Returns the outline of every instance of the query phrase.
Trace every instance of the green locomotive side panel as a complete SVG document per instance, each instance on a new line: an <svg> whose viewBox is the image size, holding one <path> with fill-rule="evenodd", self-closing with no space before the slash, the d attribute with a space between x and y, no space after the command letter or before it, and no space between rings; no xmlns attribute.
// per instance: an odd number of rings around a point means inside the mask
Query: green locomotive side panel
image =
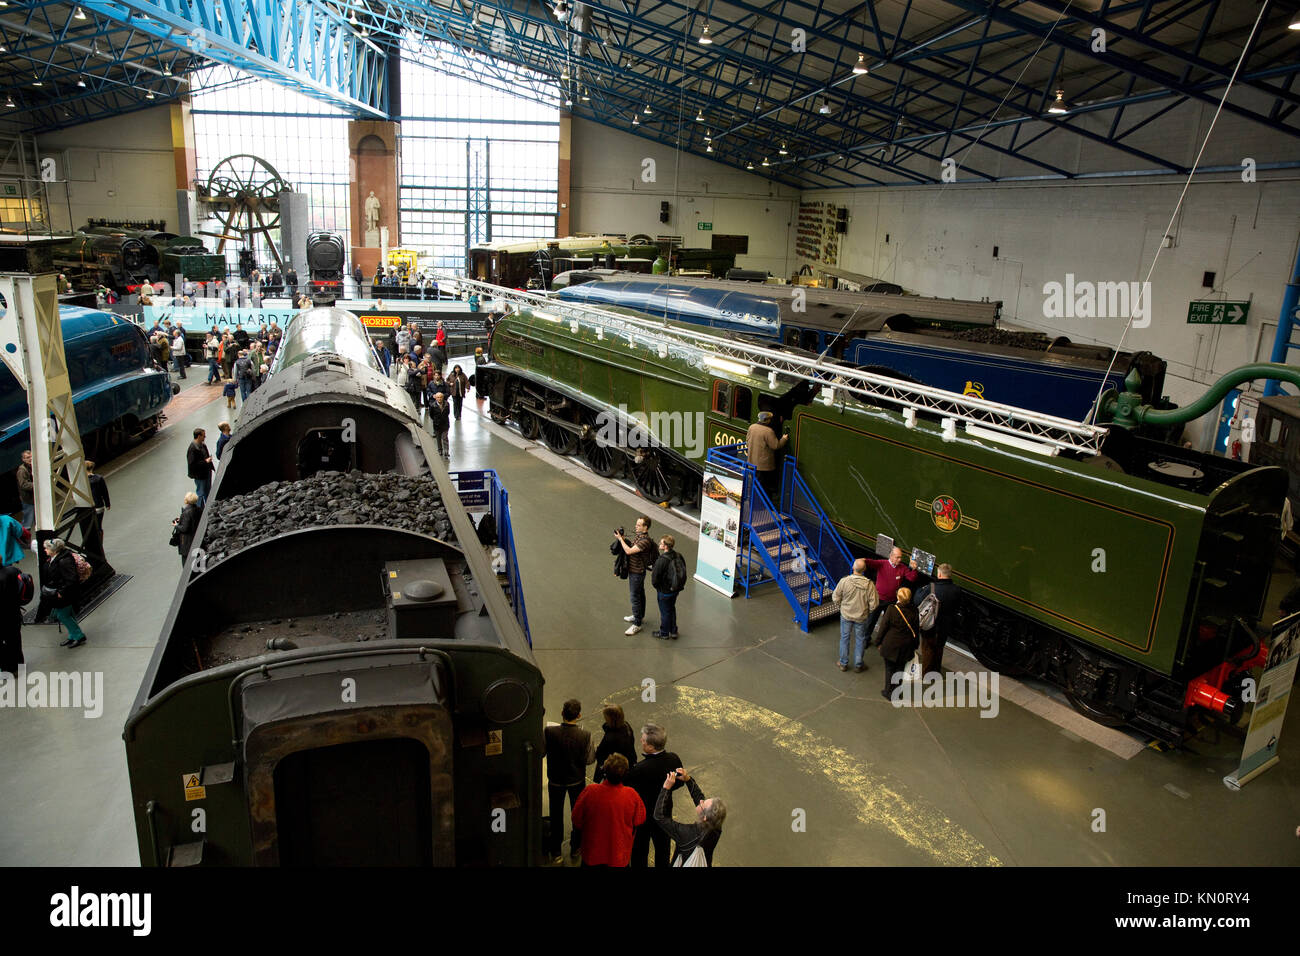
<svg viewBox="0 0 1300 956"><path fill-rule="evenodd" d="M1048 626L1160 672L1169 674L1174 667L1204 511L1194 496L1156 487L1149 493L1107 472L1063 460L1030 461L1023 453L964 440L957 449L923 424L911 430L885 414L850 408L843 412L819 405L797 410L791 437L801 473L833 523L849 541L871 555L878 534L887 534L904 550L918 547L953 565L955 578L966 588Z"/></svg>

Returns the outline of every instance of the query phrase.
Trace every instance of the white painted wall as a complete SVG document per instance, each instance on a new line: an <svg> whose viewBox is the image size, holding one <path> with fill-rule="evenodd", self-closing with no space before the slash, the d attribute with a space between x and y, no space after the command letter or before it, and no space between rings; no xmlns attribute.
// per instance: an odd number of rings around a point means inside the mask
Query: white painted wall
<svg viewBox="0 0 1300 956"><path fill-rule="evenodd" d="M67 180L68 204L52 203L51 215L56 229L84 228L88 217L137 220L165 220L169 229L175 229L178 217L169 106L158 107L84 124L36 137L40 156L56 158L58 180Z"/></svg>
<svg viewBox="0 0 1300 956"><path fill-rule="evenodd" d="M681 235L687 246L711 247L711 233L697 230L697 222L712 222L714 233L749 236L749 254L737 257L739 267L765 270L788 279L793 261L793 228L799 193L755 175L684 153L679 155L670 147L577 118L573 122L571 185L572 231L584 233L616 232L628 234ZM642 180L643 160L654 159L654 183ZM671 219L667 224L658 221L661 200L671 203Z"/></svg>

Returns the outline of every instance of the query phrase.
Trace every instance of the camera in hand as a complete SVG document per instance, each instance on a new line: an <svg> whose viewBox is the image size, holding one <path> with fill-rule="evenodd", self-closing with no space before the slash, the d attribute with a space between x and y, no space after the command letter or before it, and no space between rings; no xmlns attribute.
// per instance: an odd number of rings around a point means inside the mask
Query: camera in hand
<svg viewBox="0 0 1300 956"><path fill-rule="evenodd" d="M625 535L624 528L620 526L615 532L616 536L621 537Z"/></svg>

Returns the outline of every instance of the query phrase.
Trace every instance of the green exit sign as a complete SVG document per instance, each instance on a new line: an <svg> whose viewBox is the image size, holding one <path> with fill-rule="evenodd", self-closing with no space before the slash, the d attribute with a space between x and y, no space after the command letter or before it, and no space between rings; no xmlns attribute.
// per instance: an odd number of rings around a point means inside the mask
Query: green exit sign
<svg viewBox="0 0 1300 956"><path fill-rule="evenodd" d="M4 183L2 186L3 195L8 196L19 196L19 191L17 185L10 183Z"/></svg>
<svg viewBox="0 0 1300 956"><path fill-rule="evenodd" d="M1187 324L1246 325L1250 303L1246 301L1194 301L1189 303Z"/></svg>
<svg viewBox="0 0 1300 956"><path fill-rule="evenodd" d="M712 222L701 221L697 223L697 230L702 231L712 231L713 227Z"/></svg>

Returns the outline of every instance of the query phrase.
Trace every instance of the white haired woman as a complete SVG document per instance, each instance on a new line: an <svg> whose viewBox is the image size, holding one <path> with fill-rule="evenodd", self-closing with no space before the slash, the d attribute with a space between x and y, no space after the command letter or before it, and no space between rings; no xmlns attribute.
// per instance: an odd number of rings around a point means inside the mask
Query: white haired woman
<svg viewBox="0 0 1300 956"><path fill-rule="evenodd" d="M686 866L696 848L702 851L705 865L711 867L713 851L721 837L721 831L727 812L725 804L718 798L706 799L700 787L684 769L679 768L666 776L663 788L659 793L653 817L658 826L675 841L673 866ZM672 817L672 790L679 783L685 783L696 806L696 821L690 824L677 823Z"/></svg>
<svg viewBox="0 0 1300 956"><path fill-rule="evenodd" d="M63 539L51 538L45 542L46 568L43 576L42 599L48 606L51 614L64 626L68 636L60 645L71 648L80 647L86 643L86 636L79 626L72 610L80 591L80 579L76 562Z"/></svg>

